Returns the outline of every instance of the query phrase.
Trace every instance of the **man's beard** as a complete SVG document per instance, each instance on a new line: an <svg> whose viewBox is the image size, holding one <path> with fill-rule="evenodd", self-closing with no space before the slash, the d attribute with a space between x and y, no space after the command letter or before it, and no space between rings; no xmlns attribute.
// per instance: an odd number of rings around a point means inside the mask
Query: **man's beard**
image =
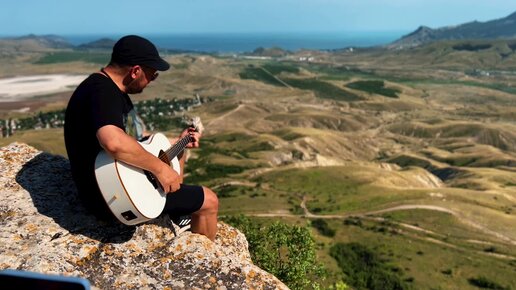
<svg viewBox="0 0 516 290"><path fill-rule="evenodd" d="M126 86L127 90L126 92L129 94L137 94L142 93L142 92L144 88L140 83L140 80L138 79L134 79Z"/></svg>

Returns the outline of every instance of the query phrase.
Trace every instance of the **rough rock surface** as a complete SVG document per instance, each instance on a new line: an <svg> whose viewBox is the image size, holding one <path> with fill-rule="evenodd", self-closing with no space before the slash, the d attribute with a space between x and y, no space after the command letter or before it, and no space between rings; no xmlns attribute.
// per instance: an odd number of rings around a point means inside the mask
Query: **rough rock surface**
<svg viewBox="0 0 516 290"><path fill-rule="evenodd" d="M166 218L162 218L146 224L130 227L114 224L102 224L86 212L78 200L70 174L68 160L62 157L41 152L25 144L14 143L0 149L0 254L0 269L14 269L87 278L94 287L102 289L288 289L285 285L272 275L252 264L245 236L237 230L221 222L215 243L203 236L187 232L175 237Z"/></svg>

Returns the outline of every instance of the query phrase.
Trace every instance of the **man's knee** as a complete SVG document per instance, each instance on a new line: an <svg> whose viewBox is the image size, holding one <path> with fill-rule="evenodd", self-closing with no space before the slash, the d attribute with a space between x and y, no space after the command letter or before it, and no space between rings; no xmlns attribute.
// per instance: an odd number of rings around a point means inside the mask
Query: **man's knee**
<svg viewBox="0 0 516 290"><path fill-rule="evenodd" d="M204 193L204 201L203 205L201 209L217 212L219 207L219 203L217 195L210 189L205 187L203 187Z"/></svg>

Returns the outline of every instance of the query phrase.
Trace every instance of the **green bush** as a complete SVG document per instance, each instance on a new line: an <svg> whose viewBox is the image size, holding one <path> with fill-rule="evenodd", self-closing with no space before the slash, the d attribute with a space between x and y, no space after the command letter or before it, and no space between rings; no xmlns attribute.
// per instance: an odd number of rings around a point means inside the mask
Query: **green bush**
<svg viewBox="0 0 516 290"><path fill-rule="evenodd" d="M361 244L355 243L336 243L330 250L330 255L335 258L339 266L346 275L345 283L346 282L353 287L359 289L377 289L381 290L396 289L408 289L408 287L401 279L399 271L393 272L387 264L381 260L379 256L370 249Z"/></svg>
<svg viewBox="0 0 516 290"><path fill-rule="evenodd" d="M287 285L290 289L306 289L312 287L318 287L317 279L321 280L324 276L324 272L322 267L316 260L315 243L309 229L305 227L293 226L278 222L268 225L261 226L256 222L245 216L232 217L225 218L225 221L243 232L248 240L249 248L253 262L261 268L271 273Z"/></svg>
<svg viewBox="0 0 516 290"><path fill-rule="evenodd" d="M485 277L481 276L480 276L476 278L471 278L467 280L470 284L479 288L488 289L493 289L500 290L509 289L505 287L504 287L493 281L492 281Z"/></svg>
<svg viewBox="0 0 516 290"><path fill-rule="evenodd" d="M321 219L314 219L311 224L315 228L323 235L329 237L334 237L336 231L328 226L328 224L325 220Z"/></svg>

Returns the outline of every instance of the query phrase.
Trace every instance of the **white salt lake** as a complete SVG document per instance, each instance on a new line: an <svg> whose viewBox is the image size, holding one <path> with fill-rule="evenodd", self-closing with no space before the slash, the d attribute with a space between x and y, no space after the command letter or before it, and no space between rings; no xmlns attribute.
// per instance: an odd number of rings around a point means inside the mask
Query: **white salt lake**
<svg viewBox="0 0 516 290"><path fill-rule="evenodd" d="M35 96L68 91L71 91L87 77L86 75L51 74L49 75L40 75L24 76L0 79L0 102L8 102L25 100Z"/></svg>

